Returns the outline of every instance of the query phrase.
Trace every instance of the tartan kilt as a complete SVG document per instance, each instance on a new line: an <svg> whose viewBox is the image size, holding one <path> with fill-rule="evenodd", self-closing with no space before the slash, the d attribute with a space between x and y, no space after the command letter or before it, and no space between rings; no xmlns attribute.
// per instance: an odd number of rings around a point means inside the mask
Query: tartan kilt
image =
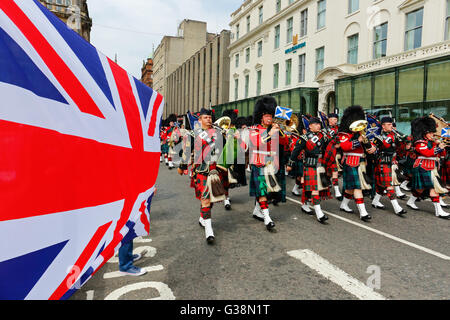
<svg viewBox="0 0 450 320"><path fill-rule="evenodd" d="M393 186L392 169L392 167L388 164L378 164L375 168L375 179L376 185L384 189L388 188Z"/></svg>
<svg viewBox="0 0 450 320"><path fill-rule="evenodd" d="M336 147L334 142L330 142L327 147L324 154L323 159L323 165L326 169L326 172L328 176L332 176L333 172L338 172L338 169L336 161L337 151Z"/></svg>
<svg viewBox="0 0 450 320"><path fill-rule="evenodd" d="M258 198L263 197L267 197L268 195L267 186L264 174L261 174L262 168L254 165L251 165L250 183L249 186L250 192L250 196Z"/></svg>
<svg viewBox="0 0 450 320"><path fill-rule="evenodd" d="M349 165L345 164L343 166L343 190L361 190L362 188L361 183L359 177L358 170L359 166L355 167L347 166Z"/></svg>
<svg viewBox="0 0 450 320"><path fill-rule="evenodd" d="M164 143L166 144L161 145L161 153L166 154L168 154L169 151L169 147L168 143Z"/></svg>
<svg viewBox="0 0 450 320"><path fill-rule="evenodd" d="M412 181L412 189L417 190L434 189L434 185L432 180L431 171L428 171L420 167L418 167L412 169L413 178Z"/></svg>
<svg viewBox="0 0 450 320"><path fill-rule="evenodd" d="M230 185L228 177L228 171L225 171L217 168L218 173L223 186L226 190L228 190Z"/></svg>
<svg viewBox="0 0 450 320"><path fill-rule="evenodd" d="M195 191L195 197L199 200L208 200L210 197L209 189L207 185L207 181L208 175L200 174L201 173L196 173L193 178L191 186L193 184Z"/></svg>
<svg viewBox="0 0 450 320"><path fill-rule="evenodd" d="M317 191L318 189L317 173L317 169L315 168L309 167L305 167L303 176L304 178L303 190L306 192Z"/></svg>

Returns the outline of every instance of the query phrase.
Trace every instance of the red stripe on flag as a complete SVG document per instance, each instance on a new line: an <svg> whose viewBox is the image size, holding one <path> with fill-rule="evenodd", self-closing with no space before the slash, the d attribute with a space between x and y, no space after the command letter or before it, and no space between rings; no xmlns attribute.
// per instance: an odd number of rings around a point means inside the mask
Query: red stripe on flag
<svg viewBox="0 0 450 320"><path fill-rule="evenodd" d="M158 93L157 96L157 97L153 106L151 120L149 125L148 134L152 138L155 134L157 118L157 114L160 106L162 102L163 96Z"/></svg>
<svg viewBox="0 0 450 320"><path fill-rule="evenodd" d="M78 259L66 277L60 285L50 297L49 300L59 300L71 287L74 283L68 283L69 278L74 276L75 273L77 279L89 260L94 253L100 242L112 223L112 221L100 227L99 227Z"/></svg>
<svg viewBox="0 0 450 320"><path fill-rule="evenodd" d="M98 107L78 79L36 27L25 14L17 5L13 0L0 0L0 7L5 13L16 25L28 40L51 71L57 80L62 86L67 93L82 112L102 118L105 118Z"/></svg>
<svg viewBox="0 0 450 320"><path fill-rule="evenodd" d="M5 151L0 158L0 221L5 221L73 210L97 206L122 200L131 194L136 195L152 188L157 180L160 153L144 152L138 153L131 149L97 142L93 140L62 134L51 130L0 120L0 150Z"/></svg>
<svg viewBox="0 0 450 320"><path fill-rule="evenodd" d="M137 152L143 151L143 132L140 113L130 82L129 76L127 72L112 61L108 59L118 90L122 106L125 116L131 144L134 150Z"/></svg>

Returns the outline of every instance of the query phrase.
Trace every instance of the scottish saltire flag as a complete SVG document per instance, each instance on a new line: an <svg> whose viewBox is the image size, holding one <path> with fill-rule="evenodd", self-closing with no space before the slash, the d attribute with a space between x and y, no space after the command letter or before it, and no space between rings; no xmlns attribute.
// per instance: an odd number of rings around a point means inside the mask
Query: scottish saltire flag
<svg viewBox="0 0 450 320"><path fill-rule="evenodd" d="M366 114L366 117L368 124L366 137L370 140L374 139L375 137L380 135L382 130L382 127L380 122L375 116L370 114Z"/></svg>
<svg viewBox="0 0 450 320"><path fill-rule="evenodd" d="M441 137L446 138L450 138L450 128L443 128L441 131Z"/></svg>
<svg viewBox="0 0 450 320"><path fill-rule="evenodd" d="M158 172L160 152L159 128L163 110L163 97L134 78L71 30L36 0L0 0L0 299L67 299L112 257L123 241L128 241L137 236L148 235L150 227L150 205Z"/></svg>
<svg viewBox="0 0 450 320"><path fill-rule="evenodd" d="M277 118L285 120L290 120L292 116L293 111L292 109L279 106L277 106L275 113L275 118Z"/></svg>
<svg viewBox="0 0 450 320"><path fill-rule="evenodd" d="M196 127L200 125L198 122L198 118L191 114L189 110L187 113L187 117L189 122L190 129L192 130L196 129Z"/></svg>

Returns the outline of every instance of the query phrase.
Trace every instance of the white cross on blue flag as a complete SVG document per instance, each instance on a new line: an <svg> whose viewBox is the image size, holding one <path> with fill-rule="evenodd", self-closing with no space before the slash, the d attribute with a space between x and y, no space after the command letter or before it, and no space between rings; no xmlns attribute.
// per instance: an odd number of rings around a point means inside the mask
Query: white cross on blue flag
<svg viewBox="0 0 450 320"><path fill-rule="evenodd" d="M292 116L293 111L292 109L279 106L277 106L275 113L275 117L278 118L285 120L290 120Z"/></svg>
<svg viewBox="0 0 450 320"><path fill-rule="evenodd" d="M444 138L450 138L450 128L443 128L441 132L441 136Z"/></svg>

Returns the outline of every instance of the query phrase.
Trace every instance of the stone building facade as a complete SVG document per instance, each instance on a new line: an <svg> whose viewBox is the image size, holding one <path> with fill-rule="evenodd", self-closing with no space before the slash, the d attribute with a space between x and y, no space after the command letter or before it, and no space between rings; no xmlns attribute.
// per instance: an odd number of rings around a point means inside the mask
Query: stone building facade
<svg viewBox="0 0 450 320"><path fill-rule="evenodd" d="M168 77L166 95L166 108L168 113L184 114L188 111L194 112L199 111L202 107L208 108L228 102L229 93L229 71L230 65L228 47L230 43L230 31L224 30L219 34L215 35L208 43L190 57L179 67L172 73Z"/></svg>
<svg viewBox="0 0 450 320"><path fill-rule="evenodd" d="M87 0L38 0L53 13L57 16L71 28L82 36L86 41L90 42L90 36L92 24L92 20L89 15Z"/></svg>

